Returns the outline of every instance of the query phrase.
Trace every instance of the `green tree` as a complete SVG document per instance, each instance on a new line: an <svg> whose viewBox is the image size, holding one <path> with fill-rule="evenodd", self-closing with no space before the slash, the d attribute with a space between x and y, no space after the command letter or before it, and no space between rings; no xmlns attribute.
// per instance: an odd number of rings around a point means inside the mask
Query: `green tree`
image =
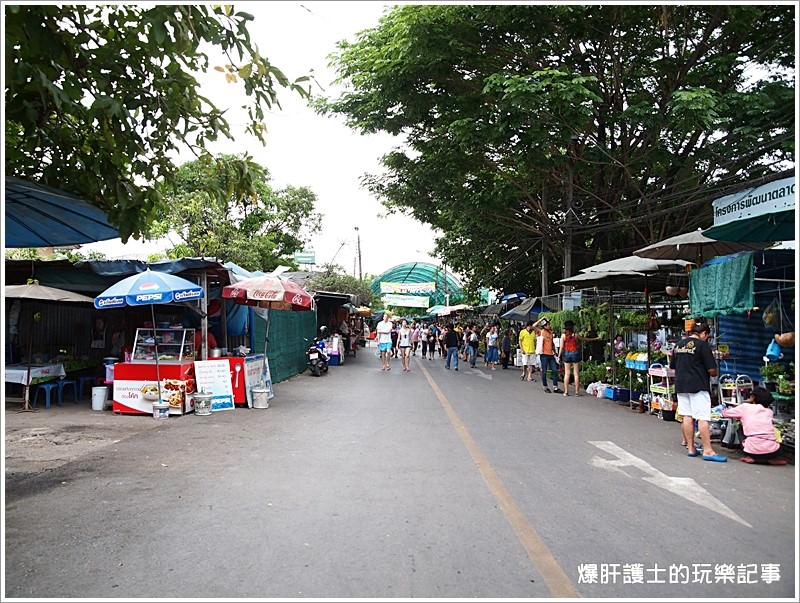
<svg viewBox="0 0 800 603"><path fill-rule="evenodd" d="M22 4L5 6L5 173L43 182L82 196L105 210L111 223L119 228L123 240L141 235L164 204L157 185L172 181L176 169L170 158L187 147L200 156L208 143L231 135L224 113L202 95L195 75L214 67L222 81L245 92L246 130L263 144L265 111L278 103L277 86L286 87L308 97L309 90L303 88L306 76L292 81L260 54L246 27L253 17L245 12L234 12L232 5L107 5L90 3L82 5L42 5ZM226 192L212 187L207 193L221 198ZM208 52L219 56L219 65L212 65Z"/></svg>
<svg viewBox="0 0 800 603"><path fill-rule="evenodd" d="M270 271L282 264L294 265L290 256L303 248L305 235L318 228L321 217L314 209L317 198L309 188L290 186L277 190L270 187L268 170L245 156L222 155L216 158L205 156L182 165L177 171L171 188L164 191L165 205L160 217L152 223L147 233L153 238L172 232L178 234L183 241L167 251L168 257L215 257L223 261L231 261L248 270ZM212 196L207 192L212 189L224 191L224 195Z"/></svg>
<svg viewBox="0 0 800 603"><path fill-rule="evenodd" d="M32 260L43 259L40 256L39 249L35 248L10 248L5 250L5 259L20 260Z"/></svg>
<svg viewBox="0 0 800 603"><path fill-rule="evenodd" d="M346 274L344 268L339 265L329 263L322 266L320 270L314 273L305 287L313 291L326 291L356 295L360 304L370 306L373 302L373 293L370 284L374 276L366 275L360 280L353 276Z"/></svg>
<svg viewBox="0 0 800 603"><path fill-rule="evenodd" d="M712 224L711 200L746 182L786 168L794 159L794 14L792 6L482 5L409 5L393 9L374 29L363 31L354 42L341 42L333 62L347 90L335 99L315 101L319 111L344 115L350 127L367 133L382 131L402 137L403 146L383 158L385 173L365 177L368 186L390 210L404 212L442 231L436 250L459 273L469 275L467 287L483 284L506 290L532 290L540 280L541 257L549 258L549 281L560 278L567 245L572 251L573 270L628 253L652 241Z"/></svg>

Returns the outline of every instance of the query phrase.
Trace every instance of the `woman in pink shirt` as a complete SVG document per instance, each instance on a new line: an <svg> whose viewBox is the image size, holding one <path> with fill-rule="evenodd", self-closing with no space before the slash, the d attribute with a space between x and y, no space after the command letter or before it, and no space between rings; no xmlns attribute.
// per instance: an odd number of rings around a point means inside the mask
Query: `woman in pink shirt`
<svg viewBox="0 0 800 603"><path fill-rule="evenodd" d="M773 420L773 412L770 407L773 399L770 393L763 387L756 387L745 404L723 409L721 413L723 417L739 419L742 425L742 429L745 437L743 446L744 452L748 455L741 458L742 462L749 463L763 463L773 465L787 465L787 460L777 458L781 452L781 444L777 442Z"/></svg>

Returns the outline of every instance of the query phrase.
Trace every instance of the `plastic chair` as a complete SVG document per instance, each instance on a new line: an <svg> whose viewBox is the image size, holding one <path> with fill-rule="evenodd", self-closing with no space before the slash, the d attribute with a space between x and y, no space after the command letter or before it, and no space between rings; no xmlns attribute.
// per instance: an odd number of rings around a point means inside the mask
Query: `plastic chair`
<svg viewBox="0 0 800 603"><path fill-rule="evenodd" d="M59 406L63 406L62 401L60 385L58 382L47 382L38 384L33 402L33 407L36 407L38 402L39 393L44 390L45 392L45 400L46 408L49 409L51 401L51 392L55 389L57 397L57 402Z"/></svg>
<svg viewBox="0 0 800 603"><path fill-rule="evenodd" d="M72 387L74 402L77 403L79 398L78 394L77 383L76 379L65 379L61 378L59 382L59 396L63 402L64 394L64 388L68 386Z"/></svg>
<svg viewBox="0 0 800 603"><path fill-rule="evenodd" d="M91 388L95 386L97 382L97 377L93 375L84 375L79 377L78 395L79 399L84 397L84 392L86 384L89 384L89 393L91 396Z"/></svg>

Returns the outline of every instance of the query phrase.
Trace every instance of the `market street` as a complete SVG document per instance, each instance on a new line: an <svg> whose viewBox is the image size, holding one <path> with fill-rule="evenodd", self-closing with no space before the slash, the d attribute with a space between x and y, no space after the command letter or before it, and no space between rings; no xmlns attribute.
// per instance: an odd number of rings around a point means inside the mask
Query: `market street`
<svg viewBox="0 0 800 603"><path fill-rule="evenodd" d="M35 474L5 473L5 597L192 598L530 598L793 598L795 594L795 466L755 466L738 462L741 453L714 446L730 462L716 463L687 457L678 423L668 423L606 399L545 394L540 383L520 382L518 370L470 369L462 360L459 371L445 370L443 360L412 359L412 373L404 373L398 360L384 373L370 347L318 379L304 373L277 385L268 409L242 409L164 419L90 411L86 400L79 409L53 407L31 415L6 408L6 422L39 421L49 413L72 412L81 425L81 412L119 428L131 423L133 433L65 464Z"/></svg>

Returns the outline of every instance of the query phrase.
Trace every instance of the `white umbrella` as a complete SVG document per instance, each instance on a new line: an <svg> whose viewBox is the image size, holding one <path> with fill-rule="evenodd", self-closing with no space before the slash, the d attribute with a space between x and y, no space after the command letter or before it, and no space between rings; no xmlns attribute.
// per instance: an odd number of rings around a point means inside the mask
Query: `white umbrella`
<svg viewBox="0 0 800 603"><path fill-rule="evenodd" d="M653 273L676 268L683 268L692 262L679 259L652 259L634 255L615 259L582 269L581 272L628 272Z"/></svg>
<svg viewBox="0 0 800 603"><path fill-rule="evenodd" d="M709 238L700 229L668 238L635 251L634 255L645 258L656 259L682 259L692 261L701 264L704 260L712 257L728 255L742 251L759 250L769 247L772 243L755 243L731 241L722 241Z"/></svg>
<svg viewBox="0 0 800 603"><path fill-rule="evenodd" d="M4 289L4 294L6 298L28 299L42 301L77 303L93 303L93 299L74 292L46 286L39 285L37 280L23 285L7 285ZM30 374L32 362L33 332L32 326L28 333L27 375L24 387L24 402L22 411L32 411L30 404Z"/></svg>
<svg viewBox="0 0 800 603"><path fill-rule="evenodd" d="M645 312L649 317L648 272L657 272L657 270L648 269L647 261L638 263L642 270L640 273L634 270L593 271L589 269L579 274L556 282L560 284L577 285L594 285L607 284L609 288L609 339L613 342L615 334L614 330L613 295L615 285L627 287L635 286L642 283L645 291ZM673 261L660 261L663 265L663 271L675 265ZM631 265L637 264L629 258L620 258ZM650 360L650 349L648 344L648 367ZM610 266L614 261L604 263ZM689 263L677 260L684 265ZM614 383L616 383L616 374L614 374ZM625 265L622 261L617 265ZM649 327L648 329L648 341L649 339ZM650 261L657 262L655 259Z"/></svg>

